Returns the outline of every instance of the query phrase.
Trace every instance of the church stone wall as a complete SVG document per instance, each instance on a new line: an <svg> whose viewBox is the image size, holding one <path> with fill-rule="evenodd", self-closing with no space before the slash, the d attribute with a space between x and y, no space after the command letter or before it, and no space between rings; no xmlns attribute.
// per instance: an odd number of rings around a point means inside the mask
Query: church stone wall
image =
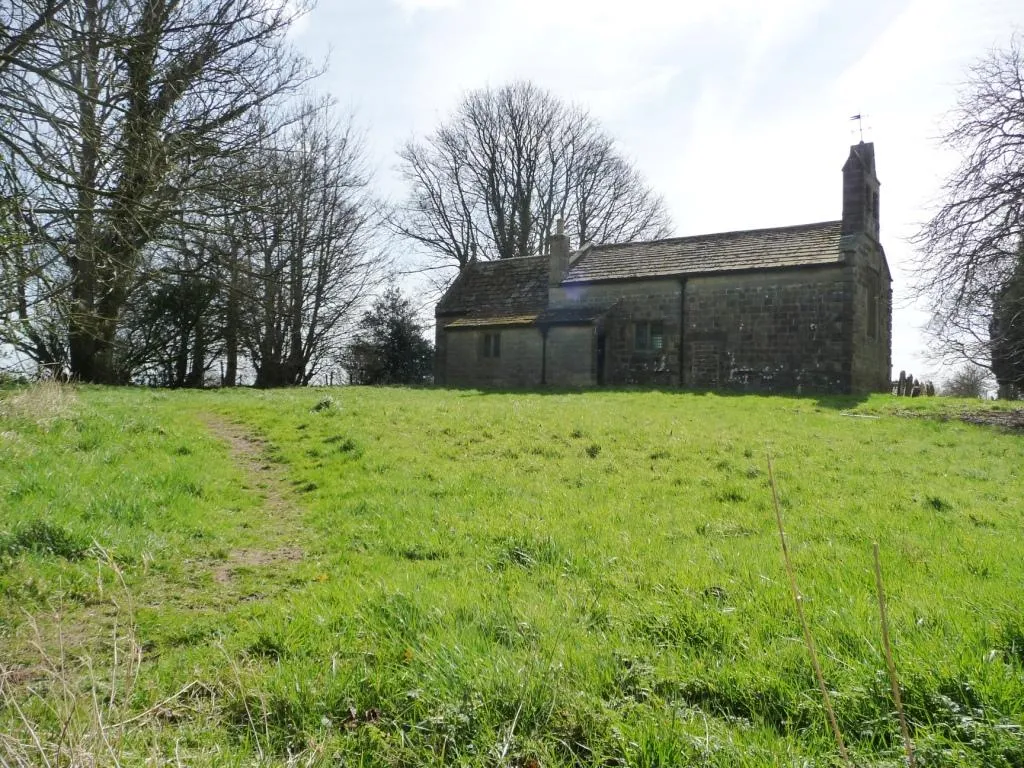
<svg viewBox="0 0 1024 768"><path fill-rule="evenodd" d="M847 260L854 265L854 299L852 303L852 390L856 392L888 391L891 383L892 290L890 274L877 246L867 238L851 238L854 242L844 254Z"/></svg>
<svg viewBox="0 0 1024 768"><path fill-rule="evenodd" d="M637 280L551 288L551 307L596 306L612 309L595 325L558 325L548 328L546 368L541 367L546 343L539 327L437 330L437 383L450 386L530 388L541 386L543 374L549 387L594 386L601 380L608 386L650 385L760 392L805 392L838 393L878 391L887 388L890 374L891 298L889 275L877 246L865 239L845 242L844 261L831 266L700 276L678 279ZM661 350L641 350L636 347L636 324L660 322L664 340ZM501 358L483 357L483 332L501 332ZM598 344L604 342L604 371L598 372ZM871 326L868 317L872 310L877 314Z"/></svg>
<svg viewBox="0 0 1024 768"><path fill-rule="evenodd" d="M543 340L540 330L535 327L490 327L486 328L459 328L439 330L436 351L436 368L440 375L437 383L455 387L510 388L528 388L540 386ZM500 356L496 358L483 356L484 333L500 333Z"/></svg>
<svg viewBox="0 0 1024 768"><path fill-rule="evenodd" d="M578 387L591 386L597 384L596 357L596 333L593 326L553 326L548 330L546 379L548 385L558 387Z"/></svg>
<svg viewBox="0 0 1024 768"><path fill-rule="evenodd" d="M642 280L567 286L551 290L550 306L562 308L577 305L607 307L613 305L601 326L605 342L604 384L611 386L648 385L663 386L678 386L680 382L679 365L682 295L682 283L677 279ZM654 321L663 322L664 346L660 351L635 349L635 323Z"/></svg>
<svg viewBox="0 0 1024 768"><path fill-rule="evenodd" d="M684 301L683 356L683 385L688 387L747 391L848 392L852 388L851 345L848 327L854 287L852 270L842 265L831 267L690 278L687 282Z"/></svg>

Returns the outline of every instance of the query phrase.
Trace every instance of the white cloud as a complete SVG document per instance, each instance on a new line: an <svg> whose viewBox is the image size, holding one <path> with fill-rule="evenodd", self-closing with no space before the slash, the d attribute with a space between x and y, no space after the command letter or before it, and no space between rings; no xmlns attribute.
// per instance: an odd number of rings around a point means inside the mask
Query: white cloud
<svg viewBox="0 0 1024 768"><path fill-rule="evenodd" d="M461 4L462 0L390 0L407 14L411 15L419 11L427 11L454 8Z"/></svg>
<svg viewBox="0 0 1024 768"><path fill-rule="evenodd" d="M769 5L753 0L726 0L717 3L669 2L662 0L633 0L626 9L620 0L497 0L466 6L446 18L447 24L434 29L413 74L419 89L435 95L441 104L450 104L466 89L517 78L532 78L574 100L585 96L595 109L612 116L637 103L637 96L657 97L680 71L678 61L717 37L737 51L748 40L758 52L769 50L775 36L810 16L823 0L780 0ZM395 0L417 6L428 0Z"/></svg>

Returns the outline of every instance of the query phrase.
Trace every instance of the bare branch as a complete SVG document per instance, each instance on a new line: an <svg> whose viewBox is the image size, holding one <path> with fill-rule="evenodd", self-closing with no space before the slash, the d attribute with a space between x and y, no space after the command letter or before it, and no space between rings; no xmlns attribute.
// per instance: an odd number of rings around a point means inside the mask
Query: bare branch
<svg viewBox="0 0 1024 768"><path fill-rule="evenodd" d="M993 50L970 67L943 143L960 154L962 163L942 185L942 203L914 239L919 251L915 266L917 295L926 300L934 318L929 328L937 353L948 362L965 361L983 365L1000 374L1001 384L1024 386L1024 298L1024 266L1024 104L1024 54L1019 36L1014 35L1006 48Z"/></svg>
<svg viewBox="0 0 1024 768"><path fill-rule="evenodd" d="M613 141L585 111L562 102L527 81L468 93L453 116L423 142L409 141L400 153L400 166L410 188L408 199L387 218L393 231L420 244L437 261L463 269L473 257L484 259L519 257L543 253L558 218L565 219L570 235L580 242L603 242L662 237L668 233L669 221L663 201L650 191L640 173L620 155Z"/></svg>

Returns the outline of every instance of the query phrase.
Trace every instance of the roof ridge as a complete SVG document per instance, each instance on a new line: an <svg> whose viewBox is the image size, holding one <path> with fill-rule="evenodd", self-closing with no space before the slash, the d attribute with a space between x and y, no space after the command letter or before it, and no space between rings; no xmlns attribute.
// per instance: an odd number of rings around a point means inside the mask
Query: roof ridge
<svg viewBox="0 0 1024 768"><path fill-rule="evenodd" d="M593 250L607 250L622 247L644 245L668 244L689 241L723 238L732 236L761 234L821 228L832 226L841 226L843 220L830 220L818 222L796 225L716 232L648 240L637 240L603 244L593 246Z"/></svg>
<svg viewBox="0 0 1024 768"><path fill-rule="evenodd" d="M527 261L535 259L544 259L547 257L537 254L539 255L514 257L480 260L478 260L472 263L478 266L485 265L492 265L502 263L510 263Z"/></svg>

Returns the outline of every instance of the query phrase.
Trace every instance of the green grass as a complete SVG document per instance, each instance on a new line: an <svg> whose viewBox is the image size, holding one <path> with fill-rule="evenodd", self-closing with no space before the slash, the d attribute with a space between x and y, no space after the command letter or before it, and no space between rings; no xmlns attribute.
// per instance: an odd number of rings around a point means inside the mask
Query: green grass
<svg viewBox="0 0 1024 768"><path fill-rule="evenodd" d="M22 733L21 750L33 750L29 727L45 742L60 733L62 690L47 663L65 656L74 691L99 703L73 709L75 723L135 721L116 731L122 762L179 758L185 764L464 765L750 766L839 764L787 589L764 460L771 451L796 573L841 727L858 765L899 766L902 750L881 651L870 543L881 543L896 661L920 765L1024 766L1024 437L951 419L964 404L949 400L768 398L649 392L487 394L473 391L360 389L186 393L81 388L73 402L37 409L23 390L0 391L0 662L8 671L0 733ZM211 413L264 439L257 475L208 429ZM111 647L129 631L142 656L133 686L117 675Z"/></svg>

